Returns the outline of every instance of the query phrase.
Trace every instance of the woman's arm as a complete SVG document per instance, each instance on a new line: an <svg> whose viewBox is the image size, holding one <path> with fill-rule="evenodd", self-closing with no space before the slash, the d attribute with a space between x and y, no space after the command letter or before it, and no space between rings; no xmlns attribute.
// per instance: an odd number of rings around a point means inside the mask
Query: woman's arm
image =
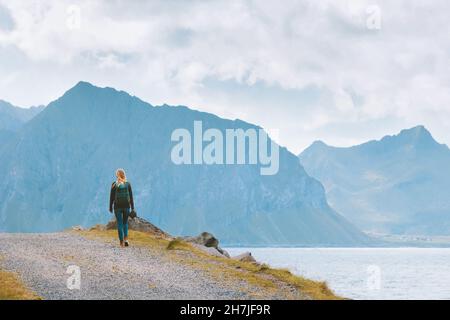
<svg viewBox="0 0 450 320"><path fill-rule="evenodd" d="M130 205L132 210L134 210L134 203L132 190L131 185L132 184L128 183L128 187L130 198Z"/></svg>
<svg viewBox="0 0 450 320"><path fill-rule="evenodd" d="M115 183L113 183L111 187L110 197L109 208L110 213L114 212L113 211L113 205L115 197Z"/></svg>

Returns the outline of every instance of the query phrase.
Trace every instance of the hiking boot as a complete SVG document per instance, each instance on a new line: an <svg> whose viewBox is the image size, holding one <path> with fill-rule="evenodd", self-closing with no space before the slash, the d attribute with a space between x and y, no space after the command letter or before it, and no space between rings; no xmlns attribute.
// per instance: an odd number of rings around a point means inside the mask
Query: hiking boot
<svg viewBox="0 0 450 320"><path fill-rule="evenodd" d="M124 242L122 241L120 241L120 247L124 247Z"/></svg>
<svg viewBox="0 0 450 320"><path fill-rule="evenodd" d="M129 243L127 239L124 243L125 247L128 247L129 245Z"/></svg>

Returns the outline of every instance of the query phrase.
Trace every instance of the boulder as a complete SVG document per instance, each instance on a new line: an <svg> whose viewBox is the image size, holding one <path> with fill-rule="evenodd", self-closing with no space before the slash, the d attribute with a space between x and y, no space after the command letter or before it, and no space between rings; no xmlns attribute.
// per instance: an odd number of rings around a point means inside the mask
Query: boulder
<svg viewBox="0 0 450 320"><path fill-rule="evenodd" d="M234 257L232 258L243 262L249 262L256 263L256 261L254 257L252 256L251 252L245 252Z"/></svg>
<svg viewBox="0 0 450 320"><path fill-rule="evenodd" d="M228 258L229 258L231 257L229 253L225 250L222 249L218 247L217 250L223 255Z"/></svg>
<svg viewBox="0 0 450 320"><path fill-rule="evenodd" d="M216 249L212 247L208 247L195 243L191 242L190 244L196 248L204 252L217 257L226 257Z"/></svg>
<svg viewBox="0 0 450 320"><path fill-rule="evenodd" d="M128 221L128 226L130 230L138 231L146 233L149 233L166 238L170 238L171 236L148 221L142 218L138 217L137 217L133 219L130 218ZM115 229L117 228L117 223L115 219L109 222L106 226L107 231L108 230Z"/></svg>
<svg viewBox="0 0 450 320"><path fill-rule="evenodd" d="M218 255L218 256L230 258L230 255L224 250L219 247L219 241L215 236L210 233L206 232L202 232L201 234L195 237L183 237L183 241L189 242L198 246L206 247L209 250L203 250L215 255L219 254ZM209 248L213 249L214 250L210 250Z"/></svg>
<svg viewBox="0 0 450 320"><path fill-rule="evenodd" d="M184 237L183 240L205 246L206 247L212 247L217 249L219 243L218 239L214 237L211 233L206 232L202 232L199 236L193 237Z"/></svg>

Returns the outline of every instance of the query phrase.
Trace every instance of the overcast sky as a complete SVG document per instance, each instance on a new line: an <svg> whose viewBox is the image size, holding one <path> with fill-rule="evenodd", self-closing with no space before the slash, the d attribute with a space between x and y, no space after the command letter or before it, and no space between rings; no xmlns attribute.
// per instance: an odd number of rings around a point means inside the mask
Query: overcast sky
<svg viewBox="0 0 450 320"><path fill-rule="evenodd" d="M230 118L238 118L258 124L267 129L279 129L279 142L297 153L319 138L330 145L347 146L395 133L401 129L421 124L425 125L439 142L450 144L450 2L446 0L368 1L361 0L247 1L93 1L19 1L0 0L0 98L19 106L47 104L61 95L80 80L124 90L152 104L184 105Z"/></svg>

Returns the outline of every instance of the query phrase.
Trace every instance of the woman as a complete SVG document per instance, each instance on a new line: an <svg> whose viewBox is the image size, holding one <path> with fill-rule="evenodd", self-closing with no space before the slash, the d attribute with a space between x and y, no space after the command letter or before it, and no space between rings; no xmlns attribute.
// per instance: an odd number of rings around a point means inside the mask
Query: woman
<svg viewBox="0 0 450 320"><path fill-rule="evenodd" d="M132 190L130 183L127 180L125 172L123 169L117 169L116 174L117 179L112 185L110 195L110 204L109 209L110 213L114 212L116 218L119 238L121 247L125 246L127 247L129 246L128 237L128 219L130 212L130 208L134 211L134 204Z"/></svg>

